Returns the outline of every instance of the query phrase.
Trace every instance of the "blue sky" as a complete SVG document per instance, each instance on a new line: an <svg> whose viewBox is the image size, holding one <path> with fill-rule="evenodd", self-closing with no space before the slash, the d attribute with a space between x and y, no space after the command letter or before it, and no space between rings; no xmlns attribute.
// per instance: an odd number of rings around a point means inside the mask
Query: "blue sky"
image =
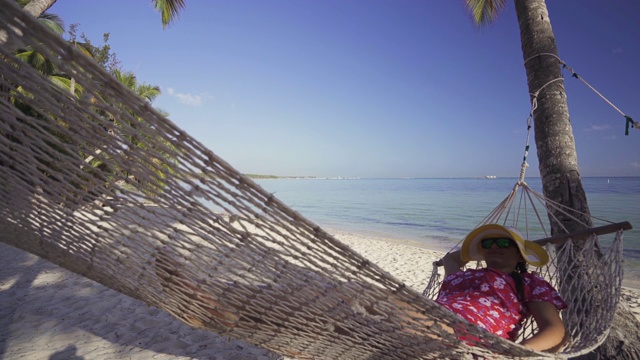
<svg viewBox="0 0 640 360"><path fill-rule="evenodd" d="M481 29L472 24L462 1L320 0L229 1L190 0L177 21L163 31L159 15L148 0L60 0L48 11L59 15L67 25L74 23L96 44L101 43L103 33L110 33L110 44L125 70L135 72L139 81L160 86L163 93L153 104L170 114L170 119L243 173L309 176L378 177L469 177L489 175L518 177L526 140L526 122L530 107L515 10L512 2L494 25ZM547 0L547 4L561 59L626 114L640 121L640 31L636 23L640 16L640 2L633 0ZM633 130L625 137L623 117L578 80L565 71L565 83L582 176L640 176L640 130ZM527 176L539 176L538 163L532 134Z"/></svg>

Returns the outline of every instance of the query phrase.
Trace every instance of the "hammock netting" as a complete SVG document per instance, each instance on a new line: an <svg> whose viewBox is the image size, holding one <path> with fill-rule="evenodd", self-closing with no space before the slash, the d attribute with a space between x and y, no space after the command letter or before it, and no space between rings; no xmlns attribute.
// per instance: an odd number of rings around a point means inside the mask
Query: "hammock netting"
<svg viewBox="0 0 640 360"><path fill-rule="evenodd" d="M247 341L289 357L343 359L526 358L566 357L591 350L606 336L620 291L620 231L611 251L597 257L578 254L582 262L576 269L601 269L596 273L573 273L572 278L584 280L559 289L591 297L567 300L578 305L564 315L570 329L573 341L559 355L534 352L473 326L372 263L293 210L239 172L163 116L57 35L48 31L9 0L0 0L0 235L1 241L32 253L129 296L165 310L189 325ZM33 49L50 61L56 74L71 78L73 92L14 57L15 49Z"/></svg>

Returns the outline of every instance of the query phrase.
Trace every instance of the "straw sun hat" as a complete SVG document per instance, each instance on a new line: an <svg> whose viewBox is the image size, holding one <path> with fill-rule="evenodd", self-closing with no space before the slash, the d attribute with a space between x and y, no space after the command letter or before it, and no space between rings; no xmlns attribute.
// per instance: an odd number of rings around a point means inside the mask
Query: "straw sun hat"
<svg viewBox="0 0 640 360"><path fill-rule="evenodd" d="M491 238L508 238L513 240L517 245L521 255L526 262L536 267L542 267L549 261L549 257L546 251L539 245L531 241L525 240L520 232L513 228L496 224L487 224L479 227L470 232L465 238L461 247L461 257L463 261L480 260L484 260L485 249L481 247L481 240Z"/></svg>

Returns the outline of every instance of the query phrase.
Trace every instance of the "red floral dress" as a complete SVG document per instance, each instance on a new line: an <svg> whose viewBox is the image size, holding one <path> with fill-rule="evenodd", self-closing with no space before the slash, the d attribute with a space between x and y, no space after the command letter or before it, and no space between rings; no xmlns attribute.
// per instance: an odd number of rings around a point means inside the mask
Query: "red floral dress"
<svg viewBox="0 0 640 360"><path fill-rule="evenodd" d="M519 302L514 279L508 274L486 268L482 269L471 269L446 276L442 284L436 301L451 311L456 313L470 322L504 338L515 340L522 326L523 322L530 314L525 303L539 301L552 303L559 310L566 308L566 304L557 291L546 281L537 275L529 273L524 274L524 302Z"/></svg>

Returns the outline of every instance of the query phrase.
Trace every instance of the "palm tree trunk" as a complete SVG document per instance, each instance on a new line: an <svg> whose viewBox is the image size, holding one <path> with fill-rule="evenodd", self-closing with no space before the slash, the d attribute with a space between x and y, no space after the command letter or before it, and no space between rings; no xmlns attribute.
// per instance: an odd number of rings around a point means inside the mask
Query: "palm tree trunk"
<svg viewBox="0 0 640 360"><path fill-rule="evenodd" d="M537 108L534 113L535 140L538 153L540 173L542 179L544 196L585 214L580 220L591 227L588 204L582 185L579 172L575 145L561 70L557 56L557 48L544 0L522 1L516 0L517 15L520 27L522 48L530 94L537 94L537 97L532 97L532 101L537 101ZM570 232L584 230L578 223L561 214L555 213ZM552 222L552 231L557 232L561 228Z"/></svg>
<svg viewBox="0 0 640 360"><path fill-rule="evenodd" d="M40 16L54 4L58 0L31 0L22 10L30 14L36 18ZM23 46L20 39L14 38L9 38L9 34L13 32L2 29L2 26L0 26L0 46L6 47L10 52L14 52ZM16 4L11 4L8 6L19 6Z"/></svg>
<svg viewBox="0 0 640 360"><path fill-rule="evenodd" d="M584 224L592 226L587 200L582 184L578 167L576 148L569 116L567 100L554 36L544 0L515 0L515 7L521 35L522 50L532 104L537 104L534 114L535 139L539 162L539 168L545 197L575 210L583 215L578 216L579 222L557 212L551 214L560 219L561 225L552 220L550 215L552 234L558 234L563 226L570 232L583 230ZM617 312L611 332L605 343L595 351L580 358L587 359L640 359L640 324L630 312L626 304L622 304ZM573 258L559 259L564 272L580 274L573 267ZM565 288L560 284L561 291L573 291L569 288ZM625 353L630 357L619 357Z"/></svg>
<svg viewBox="0 0 640 360"><path fill-rule="evenodd" d="M31 0L28 4L24 6L23 10L31 15L36 18L38 18L52 6L55 4L56 0Z"/></svg>

